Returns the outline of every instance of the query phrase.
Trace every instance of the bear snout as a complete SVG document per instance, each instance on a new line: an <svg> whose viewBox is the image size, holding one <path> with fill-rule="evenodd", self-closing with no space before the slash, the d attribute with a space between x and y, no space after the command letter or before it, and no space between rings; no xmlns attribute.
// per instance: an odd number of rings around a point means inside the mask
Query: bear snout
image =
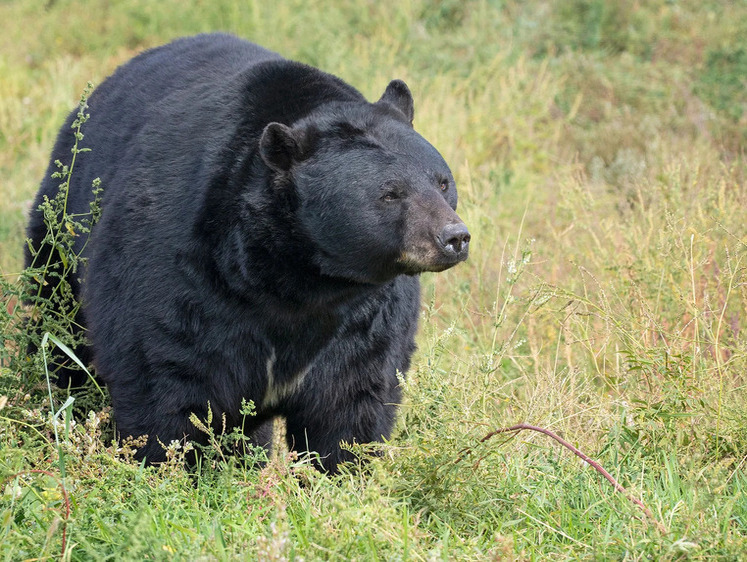
<svg viewBox="0 0 747 562"><path fill-rule="evenodd" d="M469 242L471 237L469 231L464 223L459 222L446 225L437 237L437 240L443 252L449 256L454 258L458 261L462 261L467 258L469 246Z"/></svg>

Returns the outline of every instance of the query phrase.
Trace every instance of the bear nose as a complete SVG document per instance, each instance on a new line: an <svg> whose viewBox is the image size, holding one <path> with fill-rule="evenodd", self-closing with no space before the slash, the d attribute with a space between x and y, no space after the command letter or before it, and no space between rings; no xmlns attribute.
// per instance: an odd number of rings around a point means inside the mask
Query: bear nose
<svg viewBox="0 0 747 562"><path fill-rule="evenodd" d="M462 223L447 224L438 237L438 240L443 249L448 253L457 255L466 254L471 236L466 226Z"/></svg>

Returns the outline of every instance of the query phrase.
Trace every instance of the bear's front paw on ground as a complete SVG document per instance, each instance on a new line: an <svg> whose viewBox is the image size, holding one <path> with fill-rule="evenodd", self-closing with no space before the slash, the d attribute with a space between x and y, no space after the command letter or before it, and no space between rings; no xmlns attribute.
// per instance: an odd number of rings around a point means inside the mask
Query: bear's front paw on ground
<svg viewBox="0 0 747 562"><path fill-rule="evenodd" d="M191 413L205 420L209 408L218 427L225 420L251 434L276 415L286 417L290 448L317 452L323 468L333 472L348 453L340 449L340 441L364 443L389 437L401 395L397 373L406 373L413 351L419 308L419 272L444 270L466 259L471 235L456 213L457 193L452 173L437 150L413 130L414 103L405 82L393 80L374 104L336 77L226 34L211 34L182 39L141 54L117 70L90 97L84 144L92 150L79 156L69 188L68 213L88 211L92 179L100 176L103 193L101 218L78 248L88 260L81 285L70 279L83 304L78 321L88 329L91 347L77 352L92 357L99 377L109 386L120 436L150 436L138 455L149 463L165 460L162 444L187 438L199 441L206 437L189 422ZM51 158L67 163L73 143L72 114L60 133ZM37 249L47 229L40 213L32 213L28 233ZM57 192L52 163L36 202ZM242 399L254 401L257 415L245 418L240 414ZM63 372L59 383L76 382Z"/></svg>

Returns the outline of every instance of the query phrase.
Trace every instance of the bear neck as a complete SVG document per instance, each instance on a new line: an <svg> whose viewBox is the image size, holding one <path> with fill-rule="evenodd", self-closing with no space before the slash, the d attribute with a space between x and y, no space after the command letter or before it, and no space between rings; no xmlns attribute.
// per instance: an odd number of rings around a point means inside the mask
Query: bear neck
<svg viewBox="0 0 747 562"><path fill-rule="evenodd" d="M250 71L237 77L238 107L228 104L224 110L240 116L240 121L229 135L225 148L214 156L213 168L219 171L213 178L205 194L197 228L206 245L199 251L209 264L207 273L216 285L238 298L256 300L258 295L299 311L339 307L382 290L384 284L363 283L322 274L314 259L318 251L301 231L294 214L298 204L293 187L278 185L277 177L262 160L258 148L260 135L269 121L291 125L303 120L324 106L351 103L368 103L359 92L338 78L302 64L284 60L273 60L258 64Z"/></svg>

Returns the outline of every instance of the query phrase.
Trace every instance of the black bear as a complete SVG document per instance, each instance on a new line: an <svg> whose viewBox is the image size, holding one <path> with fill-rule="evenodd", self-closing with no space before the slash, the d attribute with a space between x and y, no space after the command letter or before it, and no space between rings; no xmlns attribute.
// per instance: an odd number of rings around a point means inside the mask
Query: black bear
<svg viewBox="0 0 747 562"><path fill-rule="evenodd" d="M403 81L393 80L375 104L338 78L227 34L208 34L178 40L143 53L121 67L91 94L84 144L92 150L79 156L69 189L68 212L87 212L94 177L102 178L101 218L79 248L88 260L80 282L70 279L82 302L81 322L88 329L90 352L98 375L109 386L119 436L149 436L138 457L154 463L165 459L164 443L205 437L190 423L190 413L204 420L210 407L215 425L241 426L250 434L276 415L286 418L289 447L318 453L322 469L332 471L351 454L341 449L341 441L364 443L389 437L401 395L398 376L409 368L419 312L419 273L445 270L467 258L470 234L456 213L457 196L453 175L438 151L413 130L413 97ZM60 132L51 160L70 160L72 114ZM32 212L28 233L37 248L46 229L40 212ZM55 196L59 181L51 179L52 163L36 199ZM257 415L245 418L240 413L242 399L254 401Z"/></svg>

